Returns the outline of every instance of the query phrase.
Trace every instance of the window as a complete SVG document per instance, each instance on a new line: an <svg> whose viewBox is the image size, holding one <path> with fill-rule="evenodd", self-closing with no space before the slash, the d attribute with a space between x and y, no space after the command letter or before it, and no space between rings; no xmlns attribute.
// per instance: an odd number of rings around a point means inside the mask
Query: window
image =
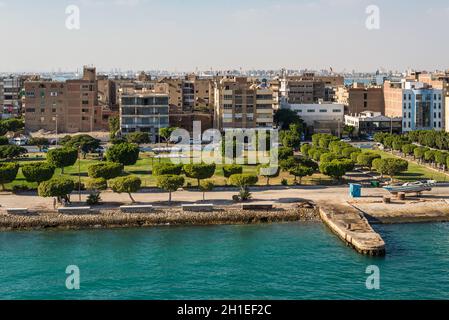
<svg viewBox="0 0 449 320"><path fill-rule="evenodd" d="M223 108L224 106L224 109L232 109L233 107L233 105L231 104L224 104Z"/></svg>
<svg viewBox="0 0 449 320"><path fill-rule="evenodd" d="M307 112L309 113L313 113L316 111L313 109L308 109Z"/></svg>
<svg viewBox="0 0 449 320"><path fill-rule="evenodd" d="M407 100L407 95L405 93L403 99L406 100Z"/></svg>
<svg viewBox="0 0 449 320"><path fill-rule="evenodd" d="M327 110L325 109L320 109L319 112L322 113L327 113Z"/></svg>
<svg viewBox="0 0 449 320"><path fill-rule="evenodd" d="M404 114L404 118L407 118L407 114L405 112Z"/></svg>
<svg viewBox="0 0 449 320"><path fill-rule="evenodd" d="M58 95L58 93L56 92L52 92L49 94L53 97L59 96Z"/></svg>
<svg viewBox="0 0 449 320"><path fill-rule="evenodd" d="M340 109L333 109L333 113L339 113L340 111Z"/></svg>
<svg viewBox="0 0 449 320"><path fill-rule="evenodd" d="M233 96L231 95L224 95L223 99L226 100L232 100L233 98Z"/></svg>
<svg viewBox="0 0 449 320"><path fill-rule="evenodd" d="M409 111L408 116L408 118L412 119L411 118L411 113Z"/></svg>

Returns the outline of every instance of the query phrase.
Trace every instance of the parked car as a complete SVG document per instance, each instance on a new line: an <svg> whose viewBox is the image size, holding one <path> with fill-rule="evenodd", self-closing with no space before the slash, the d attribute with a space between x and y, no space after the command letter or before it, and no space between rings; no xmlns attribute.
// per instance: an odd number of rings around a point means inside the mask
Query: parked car
<svg viewBox="0 0 449 320"><path fill-rule="evenodd" d="M341 139L341 142L352 142L352 139L350 138L345 138Z"/></svg>

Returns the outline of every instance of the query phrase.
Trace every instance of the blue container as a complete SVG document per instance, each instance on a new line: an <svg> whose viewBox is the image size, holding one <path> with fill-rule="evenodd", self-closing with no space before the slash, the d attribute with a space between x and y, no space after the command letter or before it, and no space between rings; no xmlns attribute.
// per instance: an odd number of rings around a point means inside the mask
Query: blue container
<svg viewBox="0 0 449 320"><path fill-rule="evenodd" d="M350 196L354 198L358 198L361 197L361 192L362 186L359 184L350 184Z"/></svg>

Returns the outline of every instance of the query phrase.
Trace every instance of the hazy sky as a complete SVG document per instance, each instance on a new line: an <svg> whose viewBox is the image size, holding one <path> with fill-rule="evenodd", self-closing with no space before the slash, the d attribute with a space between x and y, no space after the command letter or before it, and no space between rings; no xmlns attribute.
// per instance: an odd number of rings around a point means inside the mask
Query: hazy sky
<svg viewBox="0 0 449 320"><path fill-rule="evenodd" d="M446 34L449 29L449 1L445 0L278 0L67 0L0 0L0 71L32 71L75 70L86 64L92 64L103 70L114 68L141 70L159 69L174 71L187 71L217 69L255 69L300 68L319 69L333 67L336 71L348 70L371 71L381 67L394 70L402 70L410 68L431 70L449 68L449 41ZM380 30L369 30L364 26L368 15L365 11L367 5L376 4L380 9ZM80 10L80 30L68 30L65 25L67 16L65 12L67 5L77 5Z"/></svg>

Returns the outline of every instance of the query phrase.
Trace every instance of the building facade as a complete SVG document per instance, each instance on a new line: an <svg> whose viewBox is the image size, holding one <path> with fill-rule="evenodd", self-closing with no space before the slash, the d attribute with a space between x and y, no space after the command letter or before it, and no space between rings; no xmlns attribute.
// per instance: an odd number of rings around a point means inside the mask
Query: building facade
<svg viewBox="0 0 449 320"><path fill-rule="evenodd" d="M295 111L298 115L307 125L309 133L327 133L339 135L342 133L344 125L344 104L328 103L320 103L318 104L291 104L283 105L283 108L286 108Z"/></svg>
<svg viewBox="0 0 449 320"><path fill-rule="evenodd" d="M150 138L153 143L158 141L160 128L164 128L169 126L169 97L166 86L159 85L151 89L147 88L134 89L132 88L124 88L120 89L119 99L120 103L120 120L121 132L125 135L134 132L145 132L149 134Z"/></svg>
<svg viewBox="0 0 449 320"><path fill-rule="evenodd" d="M345 105L345 110L347 114L357 114L368 111L375 112L383 114L385 113L385 109L384 92L382 87L367 87L362 84L355 83L350 87L341 87L337 88L336 93L336 101Z"/></svg>
<svg viewBox="0 0 449 320"><path fill-rule="evenodd" d="M22 87L22 82L20 77L8 77L0 80L0 118L5 119L19 116L21 111L21 99L20 94Z"/></svg>
<svg viewBox="0 0 449 320"><path fill-rule="evenodd" d="M399 83L395 83L386 81L384 86L385 106L385 112L387 116L394 117L402 117L403 121L403 132L418 130L435 130L439 131L444 129L445 112L443 90L434 88L428 84L421 82L404 80Z"/></svg>
<svg viewBox="0 0 449 320"><path fill-rule="evenodd" d="M260 128L273 129L273 108L276 103L274 99L273 91L266 85L255 84L246 77L234 77L232 78L223 78L216 81L214 91L215 114L214 115L214 128L221 130L232 128Z"/></svg>
<svg viewBox="0 0 449 320"><path fill-rule="evenodd" d="M26 81L24 85L25 95L23 105L25 117L25 131L30 132L41 130L62 133L68 133L87 132L108 129L108 118L110 114L107 108L104 108L98 104L98 94L95 68L89 68L85 67L84 70L83 78L78 80L68 80L64 82L51 81L47 80L41 81Z"/></svg>
<svg viewBox="0 0 449 320"><path fill-rule="evenodd" d="M359 135L373 135L378 132L393 133L400 134L402 131L402 117L388 117L384 116L379 112L363 112L356 115L345 115L345 125L354 127L355 131L354 134Z"/></svg>

